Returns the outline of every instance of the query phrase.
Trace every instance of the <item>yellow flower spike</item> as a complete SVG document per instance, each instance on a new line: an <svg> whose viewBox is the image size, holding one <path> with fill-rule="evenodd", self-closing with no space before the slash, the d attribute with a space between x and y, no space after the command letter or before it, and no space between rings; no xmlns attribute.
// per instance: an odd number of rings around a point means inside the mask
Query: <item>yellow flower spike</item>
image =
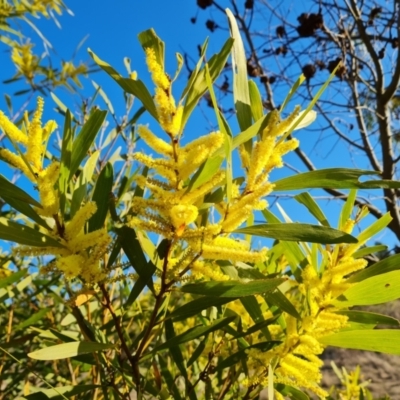
<svg viewBox="0 0 400 400"><path fill-rule="evenodd" d="M91 284L95 284L100 282L107 278L107 274L106 273L101 271L98 261L94 263L85 265L85 266L81 271L80 275L85 282Z"/></svg>
<svg viewBox="0 0 400 400"><path fill-rule="evenodd" d="M206 226L198 227L187 230L182 234L182 238L186 240L190 241L194 239L198 239L198 245L194 245L191 247L197 248L200 252L201 243L211 241L215 235L217 235L221 232L221 228L219 224L211 224Z"/></svg>
<svg viewBox="0 0 400 400"><path fill-rule="evenodd" d="M67 256L71 253L70 252L67 248L57 247L39 247L23 246L20 246L13 248L13 253L22 256L33 256L54 255Z"/></svg>
<svg viewBox="0 0 400 400"><path fill-rule="evenodd" d="M27 178L33 182L36 182L36 178L23 160L20 155L17 155L7 149L0 149L0 158L7 162L14 167L20 170Z"/></svg>
<svg viewBox="0 0 400 400"><path fill-rule="evenodd" d="M244 145L240 145L238 148L239 155L241 162L241 164L242 168L246 170L249 169L249 168L251 164L250 156L246 149Z"/></svg>
<svg viewBox="0 0 400 400"><path fill-rule="evenodd" d="M154 49L150 48L145 48L146 58L146 62L149 70L152 76L152 79L156 86L166 90L170 87L170 81L168 77L163 70L160 64L158 63Z"/></svg>
<svg viewBox="0 0 400 400"><path fill-rule="evenodd" d="M58 213L59 208L59 204L58 191L53 187L58 179L60 166L58 162L53 162L44 170L38 173L37 180L37 184L41 201L43 208L41 209L37 209L37 212L44 216L50 217Z"/></svg>
<svg viewBox="0 0 400 400"><path fill-rule="evenodd" d="M248 218L252 213L254 208L250 205L245 205L240 209L236 209L232 211L230 209L229 212L228 217L221 223L222 231L224 232L228 232L228 233L233 231L240 226L243 222L247 220Z"/></svg>
<svg viewBox="0 0 400 400"><path fill-rule="evenodd" d="M148 221L140 220L142 219L135 217L133 217L128 221L127 226L144 230L144 231L148 231L156 233L162 235L166 238L168 238L172 239L173 235L170 227L159 223L159 222L152 221Z"/></svg>
<svg viewBox="0 0 400 400"><path fill-rule="evenodd" d="M49 120L45 125L43 128L43 133L42 137L43 141L47 141L51 134L56 130L58 126L55 120Z"/></svg>
<svg viewBox="0 0 400 400"><path fill-rule="evenodd" d="M68 241L68 247L72 252L76 253L94 246L98 245L99 242L109 241L107 231L103 228L95 231L84 234L79 235L72 239Z"/></svg>
<svg viewBox="0 0 400 400"><path fill-rule="evenodd" d="M315 337L314 337L310 335L304 334L299 337L301 345L297 346L297 351L301 351L303 347L307 347L311 353L315 354L320 354L323 352L324 348L318 341Z"/></svg>
<svg viewBox="0 0 400 400"><path fill-rule="evenodd" d="M43 111L43 107L44 103L43 98L38 97L37 102L37 108L34 113L33 118L30 124L28 132L28 140L26 158L32 165L36 170L40 170L42 162L42 153L43 135L43 131L41 127L41 119Z"/></svg>
<svg viewBox="0 0 400 400"><path fill-rule="evenodd" d="M155 197L159 197L165 200L168 199L176 198L177 194L175 192L171 193L173 187L167 183L157 179L146 177L141 175L141 176L136 177L136 182L140 187L149 189Z"/></svg>
<svg viewBox="0 0 400 400"><path fill-rule="evenodd" d="M24 133L19 129L6 117L2 111L0 111L0 128L14 141L22 144L26 146L28 142L28 138L26 134Z"/></svg>
<svg viewBox="0 0 400 400"><path fill-rule="evenodd" d="M250 247L250 245L248 242L236 240L235 239L223 236L219 236L213 240L213 244L220 247L231 248L233 248L239 250L249 251Z"/></svg>
<svg viewBox="0 0 400 400"><path fill-rule="evenodd" d="M170 185L175 186L177 180L176 173L174 168L174 164L170 160L160 159L154 159L150 156L148 156L142 153L135 153L132 158L136 160L142 164L150 168L153 168L158 174L162 176L168 180Z"/></svg>
<svg viewBox="0 0 400 400"><path fill-rule="evenodd" d="M240 198L240 199L229 209L233 211L240 210L243 206L248 205L254 207L254 205L258 204L261 199L269 194L273 191L275 185L269 182L264 182L263 184L258 186L255 190L247 193Z"/></svg>
<svg viewBox="0 0 400 400"><path fill-rule="evenodd" d="M97 210L97 206L95 202L88 202L78 210L75 214L71 221L66 224L65 229L65 236L66 240L71 240L75 238L79 234L80 234L86 222L95 214Z"/></svg>
<svg viewBox="0 0 400 400"><path fill-rule="evenodd" d="M190 205L176 205L171 208L170 213L171 222L174 227L178 230L181 226L185 226L195 221L198 215L198 210L196 206Z"/></svg>
<svg viewBox="0 0 400 400"><path fill-rule="evenodd" d="M281 157L288 153L289 152L294 150L299 146L299 142L297 139L293 138L294 139L291 139L281 143L275 147L274 151L274 155L280 155Z"/></svg>
<svg viewBox="0 0 400 400"><path fill-rule="evenodd" d="M179 105L176 109L174 115L173 113L172 120L170 129L170 133L174 136L178 135L180 133L181 129L182 120L183 112L184 109L182 105Z"/></svg>
<svg viewBox="0 0 400 400"><path fill-rule="evenodd" d="M265 166L263 174L257 178L257 183L259 184L263 182L271 171L275 168L279 168L283 167L283 163L282 156L288 152L293 150L298 147L299 143L295 138L290 140L282 143L275 148L268 162Z"/></svg>
<svg viewBox="0 0 400 400"><path fill-rule="evenodd" d="M286 132L297 117L300 111L300 106L297 106L295 109L285 120L281 121L279 111L273 111L271 114L270 120L267 126L264 130L262 136L264 138L267 136L277 137L280 136Z"/></svg>
<svg viewBox="0 0 400 400"><path fill-rule="evenodd" d="M354 272L365 268L368 264L367 260L361 259L352 259L346 262L340 263L337 265L332 269L332 273L333 277L332 280L335 280L335 277L339 277L341 279L345 276L346 276Z"/></svg>
<svg viewBox="0 0 400 400"><path fill-rule="evenodd" d="M190 269L191 273L196 279L207 278L213 281L225 281L230 280L228 276L224 274L219 270L219 266L205 263L207 262L196 260L192 265Z"/></svg>
<svg viewBox="0 0 400 400"><path fill-rule="evenodd" d="M343 328L347 326L348 322L348 318L347 316L323 310L318 315L317 320L317 324L314 331L316 337L324 336L325 335L336 332Z"/></svg>
<svg viewBox="0 0 400 400"><path fill-rule="evenodd" d="M178 167L180 179L184 180L190 176L205 160L213 155L223 144L223 135L219 132L214 132L195 140L184 147L178 150Z"/></svg>
<svg viewBox="0 0 400 400"><path fill-rule="evenodd" d="M39 64L39 60L37 56L32 54L32 50L33 44L28 43L23 45L14 46L12 51L11 58L17 68L21 72L19 73L23 74L30 82L33 78L36 70Z"/></svg>
<svg viewBox="0 0 400 400"><path fill-rule="evenodd" d="M164 155L168 157L173 157L173 149L171 145L154 135L146 126L140 125L138 128L138 133L141 138L145 141L148 146L158 153Z"/></svg>
<svg viewBox="0 0 400 400"><path fill-rule="evenodd" d="M343 227L342 227L339 229L346 233L351 234L351 233L353 230L355 223L355 221L351 219L348 219L345 223Z"/></svg>
<svg viewBox="0 0 400 400"><path fill-rule="evenodd" d="M77 277L85 266L86 259L82 256L78 254L74 254L64 257L60 258L56 260L56 267L65 274L67 279L71 279Z"/></svg>
<svg viewBox="0 0 400 400"><path fill-rule="evenodd" d="M234 230L238 227L250 216L254 209L265 208L266 202L260 202L260 198L265 196L272 192L274 185L266 181L262 186L260 186L254 191L243 196L227 210L227 214L224 221L222 223L222 229L226 232L230 232Z"/></svg>
<svg viewBox="0 0 400 400"><path fill-rule="evenodd" d="M253 149L253 152L249 166L247 178L246 190L250 191L254 190L254 186L256 182L256 179L265 167L272 154L274 150L275 138L273 137L268 137L260 142L256 142Z"/></svg>
<svg viewBox="0 0 400 400"><path fill-rule="evenodd" d="M206 135L196 139L189 143L185 146L179 149L179 153L189 153L198 151L198 149L204 147L210 149L210 155L214 152L221 147L224 141L224 137L222 133L218 131L212 132Z"/></svg>
<svg viewBox="0 0 400 400"><path fill-rule="evenodd" d="M208 259L223 260L238 261L254 263L266 261L267 255L267 250L268 249L264 248L259 251L247 251L239 249L236 249L221 247L211 244L203 244L201 247L203 259Z"/></svg>
<svg viewBox="0 0 400 400"><path fill-rule="evenodd" d="M294 336L298 337L297 324L297 319L294 317L290 315L285 314L286 328L286 333L287 337Z"/></svg>
<svg viewBox="0 0 400 400"><path fill-rule="evenodd" d="M188 193L184 194L181 198L181 203L192 204L218 186L225 178L225 171L220 171L213 176L212 176L210 180L204 184L193 190Z"/></svg>
<svg viewBox="0 0 400 400"><path fill-rule="evenodd" d="M310 390L316 394L324 398L329 394L319 387L318 384L322 377L319 369L321 365L316 365L306 360L304 360L289 353L283 360L281 360L279 368L277 368L276 372L278 376L277 382L279 382L279 376L292 380L292 385L297 386L301 386Z"/></svg>

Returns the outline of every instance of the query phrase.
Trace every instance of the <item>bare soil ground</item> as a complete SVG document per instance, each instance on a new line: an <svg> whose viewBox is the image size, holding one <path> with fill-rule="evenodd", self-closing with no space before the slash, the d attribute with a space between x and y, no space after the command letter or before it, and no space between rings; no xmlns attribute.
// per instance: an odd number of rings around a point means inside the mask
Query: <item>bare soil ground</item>
<svg viewBox="0 0 400 400"><path fill-rule="evenodd" d="M372 382L367 387L373 394L375 398L383 397L386 394L390 396L391 400L400 400L400 356L389 355L380 353L343 349L330 347L324 352L323 357L325 364L323 371L323 383L325 388L329 388L332 385L337 385L339 380L330 366L332 360L339 368L344 367L349 371L353 370L358 365L360 365L363 378ZM400 301L395 301L388 304L364 308L367 311L389 315L400 320Z"/></svg>

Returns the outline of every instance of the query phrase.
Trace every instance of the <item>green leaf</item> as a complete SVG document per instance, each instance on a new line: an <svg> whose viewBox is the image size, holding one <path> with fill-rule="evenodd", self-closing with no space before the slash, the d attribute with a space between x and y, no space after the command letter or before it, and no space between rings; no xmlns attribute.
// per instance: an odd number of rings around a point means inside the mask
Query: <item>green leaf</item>
<svg viewBox="0 0 400 400"><path fill-rule="evenodd" d="M177 69L175 73L175 75L172 79L173 82L177 79L181 71L184 64L184 60L183 56L179 53L176 53L177 65Z"/></svg>
<svg viewBox="0 0 400 400"><path fill-rule="evenodd" d="M400 271L393 271L378 275L359 282L345 291L334 303L338 308L345 308L357 305L371 305L385 303L400 298Z"/></svg>
<svg viewBox="0 0 400 400"><path fill-rule="evenodd" d="M67 190L69 181L69 177L71 176L71 159L73 146L73 142L74 132L71 126L71 114L69 110L67 110L65 115L64 130L63 134L61 151L60 166L60 172L58 184L59 191L60 197L60 207L61 215L64 216L65 211Z"/></svg>
<svg viewBox="0 0 400 400"><path fill-rule="evenodd" d="M168 318L172 318L173 320L177 321L188 318L192 316L200 314L202 311L211 307L218 307L228 303L234 300L234 298L214 297L210 297L204 296L191 301L178 308L175 309L172 313L168 315Z"/></svg>
<svg viewBox="0 0 400 400"><path fill-rule="evenodd" d="M69 181L78 169L81 163L86 156L94 140L105 119L107 112L99 110L95 110L88 120L83 126L79 134L74 141L72 150Z"/></svg>
<svg viewBox="0 0 400 400"><path fill-rule="evenodd" d="M221 371L226 368L230 367L238 363L242 360L248 360L248 350L252 348L256 348L261 350L263 352L270 350L274 346L280 342L274 341L269 341L267 342L260 342L256 344L247 347L225 358L217 364L216 369L217 372Z"/></svg>
<svg viewBox="0 0 400 400"><path fill-rule="evenodd" d="M352 212L354 208L354 204L356 199L357 194L357 190L355 189L351 189L347 197L347 199L343 207L342 208L340 215L340 220L339 218L340 223L339 227L344 227L346 223L351 216Z"/></svg>
<svg viewBox="0 0 400 400"><path fill-rule="evenodd" d="M141 32L137 35L140 43L144 51L147 48L152 48L154 51L158 64L162 67L163 71L165 67L164 64L164 52L165 45L163 41L159 38L154 29L152 28Z"/></svg>
<svg viewBox="0 0 400 400"><path fill-rule="evenodd" d="M400 321L395 318L385 315L370 312L351 310L343 310L336 313L347 316L351 322L355 322L363 324L378 325L385 325L398 326L400 325Z"/></svg>
<svg viewBox="0 0 400 400"><path fill-rule="evenodd" d="M362 189L383 188L400 188L400 182L377 180L364 182L360 182L359 178L365 175L379 175L374 171L340 168L329 168L297 174L290 177L284 178L274 182L274 191L279 191L298 190L312 188L350 189L358 188Z"/></svg>
<svg viewBox="0 0 400 400"><path fill-rule="evenodd" d="M31 204L42 209L42 205L34 199L28 194L17 186L9 181L2 175L0 173L0 195L6 202L6 198L9 198L21 201L26 203Z"/></svg>
<svg viewBox="0 0 400 400"><path fill-rule="evenodd" d="M268 303L276 306L283 312L285 312L294 317L297 319L301 320L301 317L298 312L294 306L284 294L278 289L277 288L274 292L266 293L264 297Z"/></svg>
<svg viewBox="0 0 400 400"><path fill-rule="evenodd" d="M206 74L204 67L195 77L191 85L189 90L188 90L183 112L181 128L183 129L190 115L207 89ZM209 70L212 82L214 82L220 74L225 65L231 50L233 43L233 39L229 38L225 43L220 52L211 57L208 63Z"/></svg>
<svg viewBox="0 0 400 400"><path fill-rule="evenodd" d="M182 375L183 376L184 376L186 380L188 378L184 360L182 353L179 347L180 346L171 346L169 349L171 355L174 361ZM166 340L171 340L175 338L176 334L174 330L173 323L171 319L167 319L165 322L165 326Z"/></svg>
<svg viewBox="0 0 400 400"><path fill-rule="evenodd" d="M27 269L23 269L8 276L4 278L0 279L0 289L7 287L18 281L28 273L28 271Z"/></svg>
<svg viewBox="0 0 400 400"><path fill-rule="evenodd" d="M220 131L224 134L224 154L226 161L226 177L227 197L228 201L230 201L232 190L232 182L233 178L232 171L232 134L229 126L222 113L219 108L215 94L213 89L211 77L209 72L208 65L205 66L206 72L206 80L208 87L214 110L215 111Z"/></svg>
<svg viewBox="0 0 400 400"><path fill-rule="evenodd" d="M96 203L97 207L97 211L91 218L89 221L89 232L102 228L106 219L107 214L109 206L109 196L112 191L113 181L113 166L108 162L102 170L97 180L95 188L93 193L92 200Z"/></svg>
<svg viewBox="0 0 400 400"><path fill-rule="evenodd" d="M63 115L64 115L69 111L66 105L52 92L50 92L50 95L57 106Z"/></svg>
<svg viewBox="0 0 400 400"><path fill-rule="evenodd" d="M246 143L248 141L254 137L266 127L268 123L270 116L270 112L258 120L248 128L244 131L240 132L238 135L233 138L232 145L232 151L242 144ZM223 155L224 150L220 148L214 155Z"/></svg>
<svg viewBox="0 0 400 400"><path fill-rule="evenodd" d="M207 338L206 338L200 342L196 347L193 353L190 357L187 362L187 368L188 368L200 357L204 350L206 346L207 340Z"/></svg>
<svg viewBox="0 0 400 400"><path fill-rule="evenodd" d="M114 115L115 113L113 106L111 102L108 97L104 91L101 87L101 86L96 83L96 82L92 80L91 82L96 90L102 98L111 114Z"/></svg>
<svg viewBox="0 0 400 400"><path fill-rule="evenodd" d="M265 321L261 307L257 300L254 296L249 296L245 297L242 297L240 300L242 304L246 311L255 323L257 324L261 323ZM271 337L269 330L264 327L261 327L261 331L266 338L268 340L272 340Z"/></svg>
<svg viewBox="0 0 400 400"><path fill-rule="evenodd" d="M368 241L371 238L376 235L385 228L389 224L392 219L390 213L385 213L382 217L375 221L360 233L357 237L358 243L356 248L357 248Z"/></svg>
<svg viewBox="0 0 400 400"><path fill-rule="evenodd" d="M310 212L323 226L330 227L330 225L326 217L318 205L312 197L308 192L305 192L295 196L294 199L305 206Z"/></svg>
<svg viewBox="0 0 400 400"><path fill-rule="evenodd" d="M67 386L57 387L50 389L40 389L40 391L28 395L20 399L33 400L45 400L49 399L56 400L68 399L79 394L94 390L97 388L102 387L97 385L78 385L74 386L71 385Z"/></svg>
<svg viewBox="0 0 400 400"><path fill-rule="evenodd" d="M133 303L145 287L146 285L151 289L153 288L152 277L156 270L155 265L150 261L148 262L144 254L141 246L133 229L126 226L116 229L119 241L126 255L132 266L138 274L139 278L134 285L125 306L128 307Z"/></svg>
<svg viewBox="0 0 400 400"><path fill-rule="evenodd" d="M359 282L377 275L384 274L388 272L395 271L400 269L400 254L395 254L376 263L370 267L367 268L356 273L349 278L348 282L352 283Z"/></svg>
<svg viewBox="0 0 400 400"><path fill-rule="evenodd" d="M13 327L13 331L17 331L25 328L35 324L41 321L45 315L49 312L49 308L42 308L37 312L32 314L28 318L17 325Z"/></svg>
<svg viewBox="0 0 400 400"><path fill-rule="evenodd" d="M376 245L374 246L370 246L364 247L355 252L352 256L355 258L362 258L368 255L373 254L379 252L386 251L388 247L385 245Z"/></svg>
<svg viewBox="0 0 400 400"><path fill-rule="evenodd" d="M254 121L257 121L262 118L264 114L263 109L262 98L257 85L253 80L249 80L248 83L249 87L250 103L252 116Z"/></svg>
<svg viewBox="0 0 400 400"><path fill-rule="evenodd" d="M287 396L291 399L296 400L310 400L309 396L303 392L298 389L291 386L286 385L279 383L280 384L275 384L274 387L278 392L285 396Z"/></svg>
<svg viewBox="0 0 400 400"><path fill-rule="evenodd" d="M74 186L70 208L70 219L74 216L76 212L80 209L82 205L82 201L87 198L87 194L88 190L87 187L93 176L98 159L100 155L100 151L96 150L90 155L82 169L82 170L77 179Z"/></svg>
<svg viewBox="0 0 400 400"><path fill-rule="evenodd" d="M305 77L302 73L290 90L280 108L280 111L281 113L289 102L291 98L296 92L300 85L304 82L305 78Z"/></svg>
<svg viewBox="0 0 400 400"><path fill-rule="evenodd" d="M132 94L138 98L149 113L158 121L158 117L155 104L152 96L145 85L141 80L135 80L128 78L124 78L114 69L110 65L103 61L97 56L89 49L88 51L91 56L97 65L98 65L120 85L125 92Z"/></svg>
<svg viewBox="0 0 400 400"><path fill-rule="evenodd" d="M204 43L201 47L200 54L200 58L197 63L194 69L194 70L191 71L189 79L181 95L180 101L188 94L191 89L193 85L196 80L202 65L204 59L208 44L208 39L207 37Z"/></svg>
<svg viewBox="0 0 400 400"><path fill-rule="evenodd" d="M316 103L328 86L331 81L334 77L337 69L340 64L340 62L331 73L328 78L324 83L319 89L317 93L313 96L311 101L306 108L299 116L299 118L295 121L284 135L282 135L277 144L281 143L289 136L290 136L293 131L297 129L304 124L304 121L309 120L305 126L312 122L316 117L316 113L312 109ZM310 114L313 113L313 115Z"/></svg>
<svg viewBox="0 0 400 400"><path fill-rule="evenodd" d="M83 354L92 353L98 351L102 351L115 348L115 344L108 344L92 342L84 341L76 341L48 347L29 353L28 352L28 357L38 360L55 360L68 358L77 356Z"/></svg>
<svg viewBox="0 0 400 400"><path fill-rule="evenodd" d="M187 342L208 334L220 329L232 322L236 318L234 315L229 317L216 320L209 325L205 326L201 325L190 329L183 333L174 337L162 344L154 348L153 353L161 350L170 348Z"/></svg>
<svg viewBox="0 0 400 400"><path fill-rule="evenodd" d="M219 170L224 160L223 157L217 156L207 159L200 167L193 176L190 181L188 186L187 193L199 187L210 180Z"/></svg>
<svg viewBox="0 0 400 400"><path fill-rule="evenodd" d="M197 188L207 182L219 171L224 160L221 156L217 156L209 158L203 163L190 180L188 187L187 192L189 192Z"/></svg>
<svg viewBox="0 0 400 400"><path fill-rule="evenodd" d="M24 201L19 200L3 195L2 197L4 201L10 205L13 208L31 219L39 225L47 229L49 229L49 227L46 222L46 221L41 218L37 213L29 204Z"/></svg>
<svg viewBox="0 0 400 400"><path fill-rule="evenodd" d="M371 351L385 353L389 354L400 355L400 330L395 330L393 329L387 330L381 329L383 330L359 330L338 332L338 333L331 335L322 337L318 339L321 343L326 345L344 348Z"/></svg>
<svg viewBox="0 0 400 400"><path fill-rule="evenodd" d="M12 242L30 246L39 247L46 247L50 246L55 247L65 247L56 240L32 228L17 223L9 220L3 217L0 217L0 239L7 240Z"/></svg>
<svg viewBox="0 0 400 400"><path fill-rule="evenodd" d="M175 382L175 380L171 373L170 368L170 363L166 362L170 360L165 360L163 356L159 356L158 358L161 368L160 374L165 382L167 386L168 390L163 389L169 393L167 394L163 393L160 391L156 397L164 400L168 400L171 396L167 395L170 394L174 397L171 398L178 400L182 400L179 390Z"/></svg>
<svg viewBox="0 0 400 400"><path fill-rule="evenodd" d="M187 293L209 296L238 298L242 297L265 293L274 289L286 280L281 278L277 278L273 279L258 280L249 282L233 281L229 281L217 282L213 281L190 284L185 285L179 289L181 291Z"/></svg>
<svg viewBox="0 0 400 400"><path fill-rule="evenodd" d="M331 228L315 225L295 223L285 223L283 224L262 224L240 228L234 231L234 233L240 233L289 241L298 241L327 244L348 243L357 243L357 239L350 235L344 232Z"/></svg>
<svg viewBox="0 0 400 400"><path fill-rule="evenodd" d="M235 40L232 49L232 55L233 87L234 100L237 118L240 128L242 131L250 127L252 123L252 115L250 103L250 99L247 66L247 60L241 36L235 17L229 9L225 9L229 22L231 37Z"/></svg>

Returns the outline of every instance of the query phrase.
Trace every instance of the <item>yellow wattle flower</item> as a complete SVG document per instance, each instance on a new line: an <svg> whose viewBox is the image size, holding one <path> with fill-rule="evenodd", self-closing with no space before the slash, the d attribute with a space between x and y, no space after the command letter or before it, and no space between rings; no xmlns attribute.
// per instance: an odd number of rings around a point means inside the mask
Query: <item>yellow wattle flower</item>
<svg viewBox="0 0 400 400"><path fill-rule="evenodd" d="M26 134L24 133L11 122L5 115L1 110L0 112L0 128L14 141L22 144L26 146L28 142L28 138Z"/></svg>

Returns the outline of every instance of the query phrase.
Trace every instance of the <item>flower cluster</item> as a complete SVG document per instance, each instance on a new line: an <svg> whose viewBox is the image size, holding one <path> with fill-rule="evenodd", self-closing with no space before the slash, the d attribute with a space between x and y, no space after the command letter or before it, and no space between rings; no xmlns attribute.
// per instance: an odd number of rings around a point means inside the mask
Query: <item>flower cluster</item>
<svg viewBox="0 0 400 400"><path fill-rule="evenodd" d="M356 244L335 246L326 248L322 253L323 257L320 265L314 265L310 257L309 263L302 272L302 284L292 283L297 289L301 299L297 297L292 300L301 315L300 320L287 313L283 313L284 325L270 325L268 328L274 340L283 342L269 351L263 352L255 348L248 351L249 364L253 369L253 377L248 378L244 383L249 386L257 384L268 385L268 365L274 365L274 382L309 389L321 398L325 398L329 394L319 386L322 376L320 369L323 363L318 356L323 352L325 346L320 343L317 339L339 331L347 326L348 322L347 316L337 313L338 309L334 305L335 300L352 285L346 281L351 274L366 267L368 262L363 259L354 259L353 254L364 243L361 241ZM355 224L355 220L348 220L340 229L350 234ZM277 392L277 398L283 398ZM288 292L286 296L290 298Z"/></svg>
<svg viewBox="0 0 400 400"><path fill-rule="evenodd" d="M101 229L91 232L85 232L86 222L93 216L97 209L96 203L88 202L78 210L70 221L66 222L62 221L59 211L59 195L58 191L59 169L59 162L53 161L45 167L44 162L48 139L57 126L55 121L49 121L42 127L41 120L43 109L43 99L39 97L37 101L37 108L30 122L25 114L25 128L26 132L20 129L7 118L4 114L0 111L0 127L6 134L18 152L17 154L5 148L0 149L0 157L14 167L18 169L35 184L39 194L41 207L36 210L41 216L53 218L54 231L46 232L59 241L65 247L36 247L22 246L15 249L17 254L34 256L45 255L55 255L56 259L51 265L55 267L69 279L78 277L88 284L98 283L106 278L105 272L100 269L100 263L111 241L110 237L105 229ZM22 153L17 144L24 146L26 151Z"/></svg>
<svg viewBox="0 0 400 400"><path fill-rule="evenodd" d="M30 122L26 112L25 117L25 125L26 133L22 131L17 127L0 111L0 127L6 134L15 146L19 154L13 152L6 148L0 149L0 157L14 167L18 169L33 182L37 185L40 196L42 208L37 210L43 216L50 217L57 214L59 208L57 191L55 187L59 174L59 163L55 161L51 162L47 167L43 167L43 162L48 140L52 132L56 129L57 125L55 121L49 120L42 128L41 123L41 119L43 111L43 99L39 97L37 101L37 108ZM18 147L18 143L24 146L26 150L24 154Z"/></svg>
<svg viewBox="0 0 400 400"><path fill-rule="evenodd" d="M103 228L87 233L84 229L85 224L97 210L97 205L93 202L89 202L79 209L71 220L65 225L65 229L61 238L57 231L54 235L64 247L45 247L35 248L22 246L15 249L15 252L20 255L55 255L56 258L52 264L60 271L64 273L65 277L68 279L79 277L85 282L89 284L94 284L106 279L107 275L105 271L100 269L100 261L108 250L111 239L105 228Z"/></svg>
<svg viewBox="0 0 400 400"><path fill-rule="evenodd" d="M252 251L249 244L231 237L231 233L241 225L256 210L264 209L268 204L264 198L273 190L273 186L268 180L268 174L274 168L282 166L282 155L297 147L298 143L293 139L279 143L276 139L285 132L297 116L298 110L286 120L281 122L278 113L273 113L270 124L264 129L250 154L241 149L242 162L247 174L246 184L244 188L233 185L233 194L229 200L223 199L213 204L219 216L210 221L211 210L203 206L206 197L223 187L226 181L225 170L214 171L202 184L192 186L189 181L206 160L212 158L223 145L225 139L221 132L213 132L198 138L185 145L181 145L181 122L183 109L181 105L176 106L172 94L171 81L165 72L153 49L149 48L146 51L147 64L155 84L155 98L159 124L169 138L168 142L157 136L145 126L139 126L138 133L141 139L161 157L156 158L140 152L134 153L134 159L151 171L151 175L137 177L136 182L145 192L145 197L133 197L131 210L134 215L127 224L132 227L159 234L173 243L169 256L168 268L171 279L181 278L190 269L192 277L204 277L222 280L227 278L219 272L214 260L224 260L256 263L266 259L266 249Z"/></svg>

